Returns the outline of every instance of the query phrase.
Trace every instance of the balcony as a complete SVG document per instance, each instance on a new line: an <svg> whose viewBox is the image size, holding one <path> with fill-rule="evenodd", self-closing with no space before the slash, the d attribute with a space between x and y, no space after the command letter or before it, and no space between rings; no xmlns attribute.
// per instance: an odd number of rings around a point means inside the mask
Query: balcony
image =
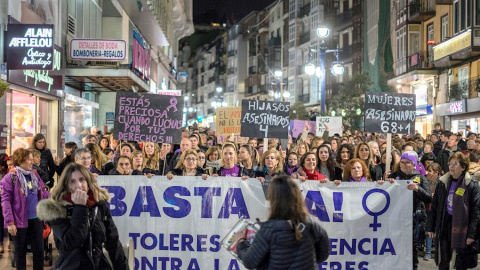
<svg viewBox="0 0 480 270"><path fill-rule="evenodd" d="M306 33L301 34L299 44L303 44L309 42L310 40L310 32L306 32Z"/></svg>
<svg viewBox="0 0 480 270"><path fill-rule="evenodd" d="M340 61L345 61L345 62L349 61L352 57L353 53L353 45L349 45L349 46L341 48L340 47L339 57Z"/></svg>
<svg viewBox="0 0 480 270"><path fill-rule="evenodd" d="M249 75L256 74L257 72L257 67L255 66L251 66L250 68L249 66L248 73Z"/></svg>
<svg viewBox="0 0 480 270"><path fill-rule="evenodd" d="M463 80L455 83L452 83L449 88L448 98L449 102L465 99L468 99L469 95L469 80Z"/></svg>
<svg viewBox="0 0 480 270"><path fill-rule="evenodd" d="M346 24L351 24L353 20L353 9L346 9L348 10L343 10L345 11L341 13L336 16L336 27L334 28L338 29L342 27Z"/></svg>
<svg viewBox="0 0 480 270"><path fill-rule="evenodd" d="M268 42L268 47L281 46L281 38L279 37L272 37L274 38L270 38Z"/></svg>
<svg viewBox="0 0 480 270"><path fill-rule="evenodd" d="M410 72L416 70L430 69L434 68L433 61L432 62L433 58L432 56L427 57L427 52L425 51L421 51L417 53L409 56L408 59L407 72Z"/></svg>
<svg viewBox="0 0 480 270"><path fill-rule="evenodd" d="M304 95L299 95L298 98L297 102L298 101L304 103L310 103L310 94L302 94Z"/></svg>
<svg viewBox="0 0 480 270"><path fill-rule="evenodd" d="M434 17L435 17L436 13L435 8L435 4L433 0L414 0L409 2L408 9L408 20L411 22L422 22L430 19Z"/></svg>
<svg viewBox="0 0 480 270"><path fill-rule="evenodd" d="M436 67L447 67L461 62L467 59L480 55L480 31L480 27L473 27L449 39L442 42L433 48L433 61Z"/></svg>
<svg viewBox="0 0 480 270"><path fill-rule="evenodd" d="M310 16L310 12L311 8L310 2L309 4L307 4L300 8L300 10L298 14L298 18L301 18Z"/></svg>
<svg viewBox="0 0 480 270"><path fill-rule="evenodd" d="M258 87L256 86L251 86L247 88L247 90L246 94L249 95L257 94L258 92Z"/></svg>
<svg viewBox="0 0 480 270"><path fill-rule="evenodd" d="M231 50L229 51L228 52L228 57L232 57L236 55L237 54L237 50Z"/></svg>
<svg viewBox="0 0 480 270"><path fill-rule="evenodd" d="M227 70L227 74L230 75L235 73L236 72L236 68L228 68Z"/></svg>

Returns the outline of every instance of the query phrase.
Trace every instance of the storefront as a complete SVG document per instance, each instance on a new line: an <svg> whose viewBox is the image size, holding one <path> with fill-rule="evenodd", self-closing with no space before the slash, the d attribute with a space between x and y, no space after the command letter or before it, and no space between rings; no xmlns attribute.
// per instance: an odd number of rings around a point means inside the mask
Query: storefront
<svg viewBox="0 0 480 270"><path fill-rule="evenodd" d="M80 134L84 131L84 127L91 127L97 125L96 121L98 113L99 105L98 103L70 94L65 94L64 118L65 124L65 142L74 142L78 145L82 145L80 138Z"/></svg>
<svg viewBox="0 0 480 270"><path fill-rule="evenodd" d="M475 133L479 133L480 117L480 98L472 98L474 99L461 100L436 106L437 114L439 116L445 116L445 129L451 130L453 132L462 132L466 137L467 133L466 128L467 124L471 127L471 131Z"/></svg>
<svg viewBox="0 0 480 270"><path fill-rule="evenodd" d="M414 93L416 97L416 113L415 130L419 133L425 138L427 134L431 133L433 126L433 110L431 94L433 90L433 80L427 80L422 82L412 85L412 93Z"/></svg>
<svg viewBox="0 0 480 270"><path fill-rule="evenodd" d="M42 133L46 138L47 147L51 149L54 156L57 151L63 127L59 125L59 101L62 96L63 77L62 58L62 49L53 43L53 25L37 25L9 24L9 30L6 35L6 48L8 76L7 80L10 84L10 88L6 95L6 123L8 128L7 133L7 154L11 154L16 149L20 147L29 147L35 134Z"/></svg>

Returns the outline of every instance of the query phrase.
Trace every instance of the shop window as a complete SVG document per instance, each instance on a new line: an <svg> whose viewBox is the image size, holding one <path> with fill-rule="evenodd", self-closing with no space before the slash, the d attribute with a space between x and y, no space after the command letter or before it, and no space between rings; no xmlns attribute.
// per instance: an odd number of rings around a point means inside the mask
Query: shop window
<svg viewBox="0 0 480 270"><path fill-rule="evenodd" d="M21 147L25 148L29 148L35 134L36 116L36 98L29 95L20 93L14 91L11 93L7 93L7 126L10 127L7 146L7 151L10 155L16 149Z"/></svg>

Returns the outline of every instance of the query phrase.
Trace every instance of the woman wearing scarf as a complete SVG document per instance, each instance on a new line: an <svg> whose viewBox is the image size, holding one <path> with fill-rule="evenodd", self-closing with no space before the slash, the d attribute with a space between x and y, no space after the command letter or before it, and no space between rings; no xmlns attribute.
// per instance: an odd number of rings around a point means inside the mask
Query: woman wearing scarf
<svg viewBox="0 0 480 270"><path fill-rule="evenodd" d="M420 220L424 220L426 216L424 203L425 204L431 203L432 197L430 186L426 178L416 169L418 165L418 156L416 152L412 151L405 151L400 158L400 170L389 175L387 179L392 183L396 180L408 181L407 189L413 191L413 207L412 211L414 216L413 223L414 231L423 231L418 229L419 227L424 226L424 221L418 221ZM415 241L413 248L413 268L414 270L418 269L418 258L416 245L420 244L421 241ZM416 239L423 237L416 237ZM421 218L418 216L424 216Z"/></svg>
<svg viewBox="0 0 480 270"><path fill-rule="evenodd" d="M287 175L291 175L297 171L299 167L298 162L298 154L295 152L290 152L287 156L287 158L284 167L284 171Z"/></svg>
<svg viewBox="0 0 480 270"><path fill-rule="evenodd" d="M13 237L15 248L15 252L14 256L17 269L26 269L26 253L27 239L29 239L33 255L33 269L37 270L43 269L44 262L43 261L44 250L43 237L43 224L37 216L36 206L40 200L48 198L49 194L46 189L44 184L37 172L32 170L33 164L33 156L29 149L19 148L14 152L12 157L15 167L12 171L4 176L0 184L2 188L1 197L4 219L4 224L8 231Z"/></svg>
<svg viewBox="0 0 480 270"><path fill-rule="evenodd" d="M436 252L435 261L441 270L453 269L454 264L457 270L463 270L477 267L478 249L478 234L480 194L480 189L478 183L468 172L470 160L463 154L459 152L453 154L449 159L448 165L450 171L439 179L437 183L431 207L431 214L428 216L426 230L429 237L434 239L436 248Z"/></svg>
<svg viewBox="0 0 480 270"><path fill-rule="evenodd" d="M343 181L337 180L334 181L335 184L338 185L342 182L352 182L356 183L361 182L371 182L372 180L371 181L369 170L366 164L361 160L357 158L355 158L346 163L343 172Z"/></svg>
<svg viewBox="0 0 480 270"><path fill-rule="evenodd" d="M111 215L108 205L110 198L107 190L98 186L92 174L82 165L72 163L67 166L52 192L51 199L42 201L37 208L39 218L50 223L53 232L56 246L59 252L59 256L56 263L56 269L110 269L107 261L103 254L102 247L107 250L114 269L124 270L129 268L120 242L118 232ZM42 270L43 268L43 257L42 259Z"/></svg>
<svg viewBox="0 0 480 270"><path fill-rule="evenodd" d="M300 167L296 172L292 174L292 178L294 179L298 179L302 181L311 180L317 180L323 183L328 182L328 179L324 178L326 177L320 173L316 170L318 161L316 155L312 152L306 152L302 157L300 163Z"/></svg>

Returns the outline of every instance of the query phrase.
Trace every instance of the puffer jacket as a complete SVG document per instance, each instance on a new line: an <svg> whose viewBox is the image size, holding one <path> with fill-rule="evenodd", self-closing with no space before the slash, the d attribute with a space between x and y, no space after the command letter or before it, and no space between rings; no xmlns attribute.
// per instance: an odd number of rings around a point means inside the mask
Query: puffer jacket
<svg viewBox="0 0 480 270"><path fill-rule="evenodd" d="M450 173L447 173L438 180L431 206L431 210L428 216L426 226L426 232L435 232L435 242L437 248L439 245L440 235L443 230L444 220L446 213L446 200L449 192L448 187L451 180ZM468 202L470 210L469 217L469 225L467 231L467 238L478 239L480 232L478 227L479 225L480 188L476 179L474 178L467 172L465 175L466 194L469 194L470 201ZM438 252L435 258L435 260L438 266L439 260L439 254Z"/></svg>
<svg viewBox="0 0 480 270"><path fill-rule="evenodd" d="M286 220L270 220L262 224L261 228L256 234L251 245L246 241L240 242L237 247L237 251L239 256L246 268L251 269L255 268L261 270L266 270L270 269L279 270L285 269L306 270L318 269L318 263L325 261L329 255L329 239L327 234L318 221L309 215L307 222L302 238L297 242L295 239L295 231L290 221Z"/></svg>
<svg viewBox="0 0 480 270"><path fill-rule="evenodd" d="M419 209L423 209L423 204L429 204L432 200L432 195L429 183L426 178L422 175L416 170L409 174L408 175L399 170L393 173L388 176L388 178L392 178L396 180L413 180L417 177L419 177L419 184L417 181L418 188L418 192L413 191L413 212Z"/></svg>
<svg viewBox="0 0 480 270"><path fill-rule="evenodd" d="M37 205L37 214L40 219L48 222L53 230L55 243L59 252L59 256L56 263L57 269L60 265L66 269L93 269L98 270L107 269L106 261L102 250L103 245L105 247L113 264L114 269L123 270L129 269L127 261L120 242L117 228L113 220L107 203L108 197L107 191L102 189L100 196L100 201L95 204L92 208L82 205L74 205L65 201L44 200ZM92 255L89 254L90 244L92 245Z"/></svg>

